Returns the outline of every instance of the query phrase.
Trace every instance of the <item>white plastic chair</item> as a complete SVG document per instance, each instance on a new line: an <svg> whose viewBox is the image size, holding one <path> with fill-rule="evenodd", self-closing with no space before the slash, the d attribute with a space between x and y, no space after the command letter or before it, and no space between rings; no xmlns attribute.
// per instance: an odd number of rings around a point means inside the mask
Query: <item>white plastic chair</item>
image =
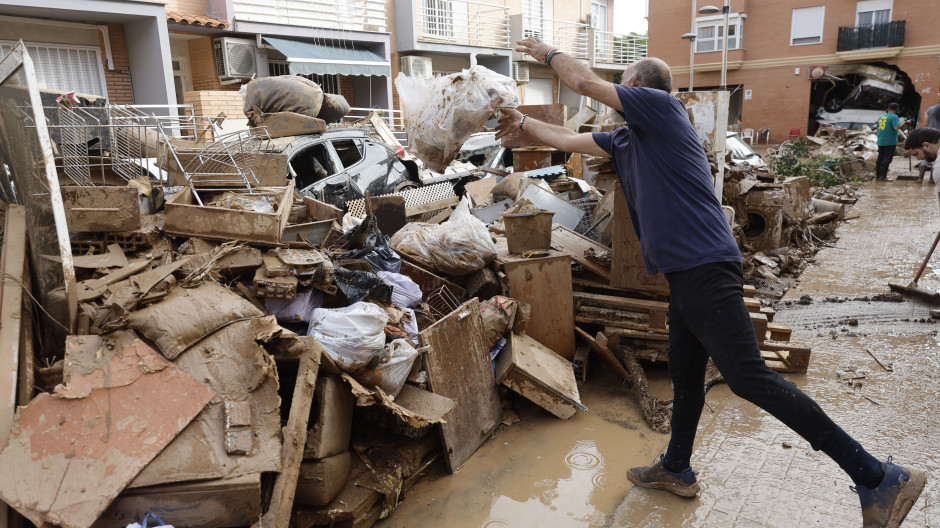
<svg viewBox="0 0 940 528"><path fill-rule="evenodd" d="M753 146L754 142L754 129L750 128L742 129L741 136L742 140L746 141Z"/></svg>

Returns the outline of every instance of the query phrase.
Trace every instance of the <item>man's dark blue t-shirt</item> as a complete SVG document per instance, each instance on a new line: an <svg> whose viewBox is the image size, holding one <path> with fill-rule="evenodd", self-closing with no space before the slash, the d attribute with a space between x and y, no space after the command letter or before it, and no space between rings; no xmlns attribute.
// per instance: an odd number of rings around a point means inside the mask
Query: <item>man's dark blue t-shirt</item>
<svg viewBox="0 0 940 528"><path fill-rule="evenodd" d="M623 108L622 114L628 125L608 133L593 133L594 141L610 155L628 204L632 223L639 239L648 274L684 271L706 263L729 261L741 262L741 256L714 192L710 168L702 146L689 120L685 106L676 98L661 90L616 86Z"/></svg>

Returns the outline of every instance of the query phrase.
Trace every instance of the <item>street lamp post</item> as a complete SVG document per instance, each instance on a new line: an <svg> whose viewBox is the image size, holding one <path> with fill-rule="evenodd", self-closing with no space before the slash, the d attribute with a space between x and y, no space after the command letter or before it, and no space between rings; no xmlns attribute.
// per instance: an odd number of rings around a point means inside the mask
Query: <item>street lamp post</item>
<svg viewBox="0 0 940 528"><path fill-rule="evenodd" d="M723 13L722 55L721 74L721 82L720 90L727 90L727 73L728 29L730 9L730 0L724 0L724 4L721 10L713 6L706 6L697 11L701 14L706 15L715 14L719 12Z"/></svg>
<svg viewBox="0 0 940 528"><path fill-rule="evenodd" d="M690 41L690 52L689 75L689 86L688 91L691 92L693 91L694 83L694 63L695 45L695 41L697 37L696 33L691 32L682 35L681 39L686 39Z"/></svg>

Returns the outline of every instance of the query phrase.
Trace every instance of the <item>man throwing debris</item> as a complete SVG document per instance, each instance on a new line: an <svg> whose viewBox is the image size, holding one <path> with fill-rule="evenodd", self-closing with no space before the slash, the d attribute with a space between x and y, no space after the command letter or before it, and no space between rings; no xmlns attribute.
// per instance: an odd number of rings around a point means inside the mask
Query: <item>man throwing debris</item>
<svg viewBox="0 0 940 528"><path fill-rule="evenodd" d="M761 356L743 296L742 258L714 194L709 164L682 102L671 96L672 76L666 63L649 57L626 68L619 86L601 79L580 62L533 37L518 42L517 50L549 65L574 91L603 103L622 114L628 125L610 133L579 133L532 119L513 109L502 109L497 138L518 129L558 149L612 158L649 273L664 272L670 287L669 322L670 341L669 370L674 388L672 434L665 454L653 466L630 469L628 479L636 485L666 490L685 497L695 496L700 488L690 464L694 438L705 401L704 382L706 362L711 357L734 393L766 410L832 458L851 476L861 500L865 527L898 527L921 493L927 480L923 472L877 461L861 445L835 424L813 400L767 367Z"/></svg>

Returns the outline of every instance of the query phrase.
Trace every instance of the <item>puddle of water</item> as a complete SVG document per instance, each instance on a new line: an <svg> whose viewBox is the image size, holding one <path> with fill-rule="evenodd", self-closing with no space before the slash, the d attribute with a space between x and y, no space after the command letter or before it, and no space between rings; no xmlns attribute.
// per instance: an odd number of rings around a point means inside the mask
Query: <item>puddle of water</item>
<svg viewBox="0 0 940 528"><path fill-rule="evenodd" d="M436 474L420 482L409 492L396 512L375 526L383 528L428 526L443 522L450 528L558 526L587 528L603 526L609 513L614 510L631 486L624 473L631 467L648 464L664 446L668 438L645 430L629 428L629 422L640 418L632 403L621 404L621 419L628 427L604 420L595 412L580 412L568 420L560 420L525 402L515 406L522 421L502 431L481 447L460 471L450 476L440 467ZM616 403L605 402L601 407L613 407ZM590 398L583 398L590 407Z"/></svg>

